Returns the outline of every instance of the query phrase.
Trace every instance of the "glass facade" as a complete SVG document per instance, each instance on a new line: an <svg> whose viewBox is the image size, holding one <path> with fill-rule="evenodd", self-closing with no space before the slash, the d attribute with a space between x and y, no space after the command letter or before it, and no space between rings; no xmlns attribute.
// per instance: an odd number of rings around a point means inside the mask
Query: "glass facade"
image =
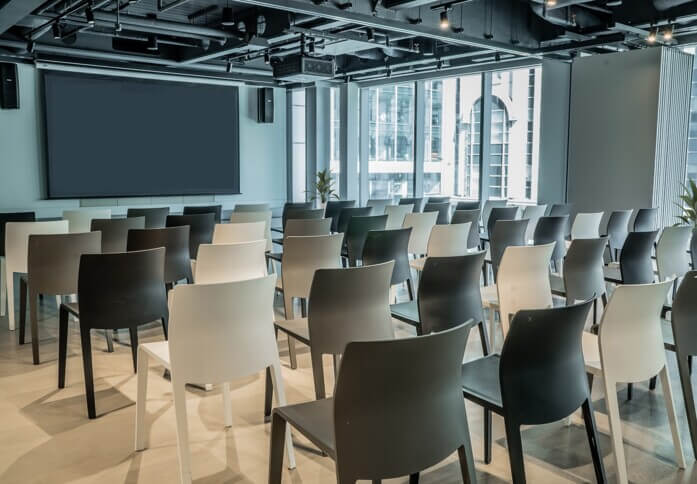
<svg viewBox="0 0 697 484"><path fill-rule="evenodd" d="M331 134L330 141L330 170L332 174L334 182L334 188L338 195L341 169L340 158L340 131L341 127L340 120L340 97L339 88L330 88L330 130Z"/></svg>
<svg viewBox="0 0 697 484"><path fill-rule="evenodd" d="M306 132L305 93L304 89L290 91L291 101L292 129L291 130L292 144L291 165L292 183L292 201L299 202L306 200Z"/></svg>
<svg viewBox="0 0 697 484"><path fill-rule="evenodd" d="M687 179L691 179L697 181L697 61L694 66L693 71L691 90L690 116L689 123L688 143L687 164ZM691 46L684 49L685 51L694 55L697 50L696 46Z"/></svg>

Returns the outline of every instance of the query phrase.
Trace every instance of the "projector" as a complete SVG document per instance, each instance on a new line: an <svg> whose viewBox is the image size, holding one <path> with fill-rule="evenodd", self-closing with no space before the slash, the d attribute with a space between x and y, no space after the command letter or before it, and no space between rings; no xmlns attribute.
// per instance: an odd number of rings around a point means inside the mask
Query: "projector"
<svg viewBox="0 0 697 484"><path fill-rule="evenodd" d="M273 75L276 79L283 80L301 82L310 82L334 77L334 60L329 60L321 59L300 54L295 54L284 57L280 62L273 64Z"/></svg>

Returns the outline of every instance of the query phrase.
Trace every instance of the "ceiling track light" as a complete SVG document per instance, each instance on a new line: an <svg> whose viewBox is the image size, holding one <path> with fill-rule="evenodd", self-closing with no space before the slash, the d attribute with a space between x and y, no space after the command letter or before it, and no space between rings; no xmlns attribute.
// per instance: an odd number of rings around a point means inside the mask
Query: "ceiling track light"
<svg viewBox="0 0 697 484"><path fill-rule="evenodd" d="M271 61L271 57L269 52L267 50L264 55L264 60L265 64L269 65Z"/></svg>
<svg viewBox="0 0 697 484"><path fill-rule="evenodd" d="M62 27L60 23L57 22L53 24L52 29L53 38L57 40L61 39L62 35Z"/></svg>
<svg viewBox="0 0 697 484"><path fill-rule="evenodd" d="M657 38L657 34L656 29L652 28L649 32L646 38L647 43L652 44L654 44L656 42Z"/></svg>
<svg viewBox="0 0 697 484"><path fill-rule="evenodd" d="M439 24L440 28L444 30L449 28L450 26L450 21L448 15L448 10L446 7L440 14L440 19Z"/></svg>
<svg viewBox="0 0 697 484"><path fill-rule="evenodd" d="M158 49L158 41L156 36L154 35L149 35L148 38L147 43L147 47L146 47L148 51L157 51Z"/></svg>
<svg viewBox="0 0 697 484"><path fill-rule="evenodd" d="M366 31L367 39L369 42L373 42L375 41L374 30L371 28L367 28Z"/></svg>
<svg viewBox="0 0 697 484"><path fill-rule="evenodd" d="M666 27L666 28L663 32L663 39L668 42L672 41L674 37L674 26L671 24Z"/></svg>
<svg viewBox="0 0 697 484"><path fill-rule="evenodd" d="M236 22L234 18L233 9L229 7L226 7L223 9L221 25L226 26L235 26Z"/></svg>
<svg viewBox="0 0 697 484"><path fill-rule="evenodd" d="M85 17L87 22L89 26L93 26L95 25L95 21L94 14L91 7L88 6L85 11Z"/></svg>

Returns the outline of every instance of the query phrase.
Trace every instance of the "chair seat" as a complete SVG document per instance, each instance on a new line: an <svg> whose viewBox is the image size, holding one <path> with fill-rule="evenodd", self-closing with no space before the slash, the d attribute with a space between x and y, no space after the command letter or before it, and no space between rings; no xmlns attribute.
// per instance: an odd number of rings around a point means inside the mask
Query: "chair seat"
<svg viewBox="0 0 697 484"><path fill-rule="evenodd" d="M287 320L279 320L275 322L275 327L307 345L310 345L309 327L307 318L299 318L301 319Z"/></svg>
<svg viewBox="0 0 697 484"><path fill-rule="evenodd" d="M139 349L141 348L149 354L153 358L166 367L166 368L171 369L169 349L168 341L157 341L159 342L143 343L139 344Z"/></svg>
<svg viewBox="0 0 697 484"><path fill-rule="evenodd" d="M603 267L603 271L605 280L609 282L618 283L622 283L622 278L619 263L615 263L613 262L608 265Z"/></svg>
<svg viewBox="0 0 697 484"><path fill-rule="evenodd" d="M411 259L409 263L410 267L418 271L423 271L424 265L425 265L426 257L422 257L417 259L412 260Z"/></svg>
<svg viewBox="0 0 697 484"><path fill-rule="evenodd" d="M550 273L550 282L551 290L552 294L561 295L565 295L565 286L563 278L560 274L554 273Z"/></svg>
<svg viewBox="0 0 697 484"><path fill-rule="evenodd" d="M582 337L582 345L585 364L587 371L594 374L601 374L602 368L597 335L584 331Z"/></svg>
<svg viewBox="0 0 697 484"><path fill-rule="evenodd" d="M488 356L468 362L462 365L462 381L463 393L466 397L501 414L503 408L499 377L500 354L493 354Z"/></svg>
<svg viewBox="0 0 697 484"><path fill-rule="evenodd" d="M319 448L334 459L336 458L334 425L333 406L333 398L318 400L276 408L273 412L280 415L298 431Z"/></svg>
<svg viewBox="0 0 697 484"><path fill-rule="evenodd" d="M67 303L62 303L62 307L63 305L68 311L70 313L78 317L79 317L79 303L69 302Z"/></svg>
<svg viewBox="0 0 697 484"><path fill-rule="evenodd" d="M494 283L494 285L485 286L481 287L481 291L482 303L485 308L499 308L498 296L497 287Z"/></svg>
<svg viewBox="0 0 697 484"><path fill-rule="evenodd" d="M392 317L398 320L414 326L420 325L420 321L417 301L409 301L407 302L392 304L390 307Z"/></svg>

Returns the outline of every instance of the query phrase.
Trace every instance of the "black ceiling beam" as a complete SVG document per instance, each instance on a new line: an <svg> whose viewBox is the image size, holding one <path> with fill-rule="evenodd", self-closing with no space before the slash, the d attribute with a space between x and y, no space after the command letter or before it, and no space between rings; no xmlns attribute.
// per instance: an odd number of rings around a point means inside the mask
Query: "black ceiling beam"
<svg viewBox="0 0 697 484"><path fill-rule="evenodd" d="M433 4L438 2L435 0L384 0L383 3L384 7L389 9L394 8L416 8Z"/></svg>
<svg viewBox="0 0 697 484"><path fill-rule="evenodd" d="M0 9L0 36L25 17L29 15L43 4L46 0L8 0Z"/></svg>

